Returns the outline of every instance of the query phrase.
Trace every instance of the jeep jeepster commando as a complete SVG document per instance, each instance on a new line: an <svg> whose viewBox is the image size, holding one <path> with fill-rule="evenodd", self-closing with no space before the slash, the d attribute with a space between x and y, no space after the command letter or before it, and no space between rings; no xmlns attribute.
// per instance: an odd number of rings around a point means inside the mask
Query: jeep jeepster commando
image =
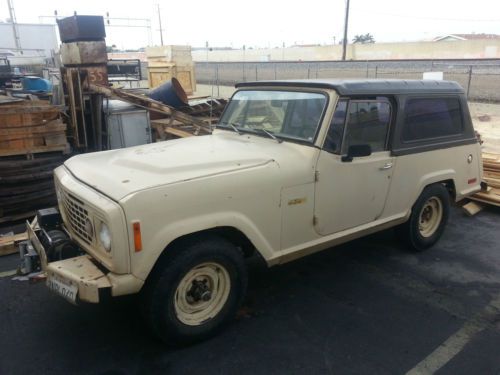
<svg viewBox="0 0 500 375"><path fill-rule="evenodd" d="M270 81L239 84L212 135L180 139L124 149L75 156L54 171L59 209L42 210L28 227L30 241L21 250L27 262L47 273L47 286L73 303L81 301L97 303L105 297L139 293L140 306L152 330L167 343L187 343L211 336L234 316L244 297L247 284L245 257L258 253L269 266L280 264L392 226L409 248L418 251L431 247L441 237L448 218L450 203L480 190L481 168L480 147L475 136L463 89L457 83L444 81L362 80L299 80L295 81Z"/></svg>

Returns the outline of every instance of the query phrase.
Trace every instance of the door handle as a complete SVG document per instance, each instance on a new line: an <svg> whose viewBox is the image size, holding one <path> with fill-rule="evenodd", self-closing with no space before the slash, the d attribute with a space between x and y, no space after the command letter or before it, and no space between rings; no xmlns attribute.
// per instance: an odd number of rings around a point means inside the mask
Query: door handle
<svg viewBox="0 0 500 375"><path fill-rule="evenodd" d="M391 168L392 168L393 164L394 163L386 163L386 164L378 169L383 170L387 170Z"/></svg>

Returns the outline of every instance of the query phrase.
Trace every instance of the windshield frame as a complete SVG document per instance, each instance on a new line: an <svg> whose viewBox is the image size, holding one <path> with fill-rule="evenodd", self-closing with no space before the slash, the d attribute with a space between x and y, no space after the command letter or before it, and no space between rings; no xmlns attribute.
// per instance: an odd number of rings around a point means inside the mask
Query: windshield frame
<svg viewBox="0 0 500 375"><path fill-rule="evenodd" d="M312 89L299 87L295 88L291 87L285 87L277 85L276 87L267 86L265 87L247 87L236 90L231 96L231 97L223 111L215 128L235 132L229 125L223 125L220 121L224 116L233 98L238 92L247 91L268 91L291 92L301 93L322 94L326 100L315 131L314 137L310 140L294 137L291 135L286 135L271 133L277 138L285 142L287 141L315 147L317 139L323 125L324 119L329 107L330 101L330 95L325 89ZM244 129L238 127L238 129L243 134L251 134L270 139L272 139L262 132L259 132L258 129L254 130L244 128Z"/></svg>

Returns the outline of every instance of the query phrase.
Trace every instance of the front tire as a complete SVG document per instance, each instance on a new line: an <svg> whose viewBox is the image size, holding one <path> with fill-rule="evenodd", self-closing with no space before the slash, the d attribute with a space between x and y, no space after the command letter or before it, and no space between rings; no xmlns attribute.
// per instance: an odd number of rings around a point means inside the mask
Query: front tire
<svg viewBox="0 0 500 375"><path fill-rule="evenodd" d="M450 204L448 190L441 184L437 183L428 186L424 189L412 208L411 214L408 221L396 228L396 232L399 238L411 249L415 251L423 251L433 246L443 234L449 215Z"/></svg>
<svg viewBox="0 0 500 375"><path fill-rule="evenodd" d="M147 320L154 333L167 344L178 345L188 344L203 340L215 334L229 322L235 315L245 295L247 284L247 273L242 252L231 243L222 238L209 236L194 238L181 242L165 251L170 252L162 261L151 280L149 280L143 293L143 301Z"/></svg>

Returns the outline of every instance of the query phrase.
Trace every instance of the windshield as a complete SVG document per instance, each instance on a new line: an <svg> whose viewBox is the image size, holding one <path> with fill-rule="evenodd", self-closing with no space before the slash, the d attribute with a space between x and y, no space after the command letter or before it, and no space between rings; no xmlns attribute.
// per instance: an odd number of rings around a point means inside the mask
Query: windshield
<svg viewBox="0 0 500 375"><path fill-rule="evenodd" d="M248 131L265 136L263 129L277 137L313 142L327 100L326 95L319 93L263 90L259 91L245 90L234 94L219 123L219 127L235 128L239 131Z"/></svg>

